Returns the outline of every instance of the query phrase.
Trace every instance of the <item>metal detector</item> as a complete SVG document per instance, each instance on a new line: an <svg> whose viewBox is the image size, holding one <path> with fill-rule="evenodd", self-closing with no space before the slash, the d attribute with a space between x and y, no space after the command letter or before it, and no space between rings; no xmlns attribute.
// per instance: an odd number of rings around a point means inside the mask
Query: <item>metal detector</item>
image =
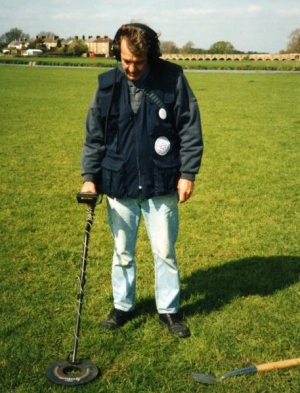
<svg viewBox="0 0 300 393"><path fill-rule="evenodd" d="M76 323L74 341L74 347L73 351L69 353L66 359L57 361L48 367L46 371L46 376L50 381L59 385L70 386L75 386L87 383L95 379L99 373L98 367L88 360L84 359L77 359L77 354L79 342L79 335L81 319L81 314L83 302L86 269L87 263L89 237L94 217L94 210L97 202L98 196L97 194L87 193L77 193L77 202L87 204L87 219L84 238L83 247L82 260L81 275L79 283L78 306Z"/></svg>

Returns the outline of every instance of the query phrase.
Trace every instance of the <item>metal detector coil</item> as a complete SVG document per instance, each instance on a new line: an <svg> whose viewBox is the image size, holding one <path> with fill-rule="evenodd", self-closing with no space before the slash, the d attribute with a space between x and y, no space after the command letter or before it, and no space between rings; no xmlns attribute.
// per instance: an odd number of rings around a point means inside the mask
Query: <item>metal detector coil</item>
<svg viewBox="0 0 300 393"><path fill-rule="evenodd" d="M46 372L46 376L50 381L59 385L70 386L75 386L85 384L93 380L98 376L99 372L98 368L92 363L88 360L83 360L79 359L74 365L68 360L60 360L56 362L49 366Z"/></svg>
<svg viewBox="0 0 300 393"><path fill-rule="evenodd" d="M98 367L88 360L82 359L77 359L77 353L79 342L79 335L81 319L81 314L83 302L86 269L87 263L89 237L94 217L94 211L97 200L97 194L86 194L78 193L77 198L78 202L87 204L87 219L83 244L82 263L80 280L79 285L78 304L76 324L74 338L74 350L69 354L65 360L59 360L50 365L46 371L46 376L50 381L59 385L70 386L82 385L95 379L99 373Z"/></svg>

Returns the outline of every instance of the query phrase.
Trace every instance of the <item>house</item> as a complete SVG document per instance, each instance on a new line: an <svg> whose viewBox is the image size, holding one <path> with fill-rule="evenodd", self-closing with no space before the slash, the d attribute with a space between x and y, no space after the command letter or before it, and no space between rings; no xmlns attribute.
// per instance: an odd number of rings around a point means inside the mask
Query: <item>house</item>
<svg viewBox="0 0 300 393"><path fill-rule="evenodd" d="M82 41L84 41L87 46L90 53L94 53L94 55L102 56L107 58L112 56L112 46L113 40L106 36L103 37L99 36L94 37L90 36L86 39L85 36L82 36ZM48 37L42 36L36 36L36 41L40 42L46 47L48 51L55 51L58 45L64 48L69 47L74 41L78 40L78 36L73 37L75 38L65 39L59 38L59 36ZM31 44L26 40L17 40L11 42L8 46L8 50L14 50L23 51L24 55L30 55L24 51Z"/></svg>
<svg viewBox="0 0 300 393"><path fill-rule="evenodd" d="M53 36L55 37L47 37L43 38L43 42L47 49L50 50L57 47L59 37L57 36Z"/></svg>
<svg viewBox="0 0 300 393"><path fill-rule="evenodd" d="M30 43L25 39L23 40L15 40L8 44L8 49L13 49L20 50L24 49L28 47Z"/></svg>
<svg viewBox="0 0 300 393"><path fill-rule="evenodd" d="M74 40L72 39L62 39L61 44L62 47L68 47L72 44Z"/></svg>
<svg viewBox="0 0 300 393"><path fill-rule="evenodd" d="M96 39L91 36L89 36L85 41L85 42L88 47L89 52L93 53L97 55L108 57L111 57L112 52L111 49L113 40L104 35L104 37L96 36Z"/></svg>

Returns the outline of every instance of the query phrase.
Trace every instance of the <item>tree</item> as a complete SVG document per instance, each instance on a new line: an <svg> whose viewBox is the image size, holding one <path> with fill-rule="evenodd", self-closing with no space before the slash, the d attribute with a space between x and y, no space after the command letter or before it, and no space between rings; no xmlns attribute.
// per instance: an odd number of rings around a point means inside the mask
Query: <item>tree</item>
<svg viewBox="0 0 300 393"><path fill-rule="evenodd" d="M208 50L201 48L194 48L193 50L193 54L204 54L208 53Z"/></svg>
<svg viewBox="0 0 300 393"><path fill-rule="evenodd" d="M179 50L176 45L173 41L161 41L160 44L160 48L162 53L178 53Z"/></svg>
<svg viewBox="0 0 300 393"><path fill-rule="evenodd" d="M76 56L80 56L84 53L88 52L88 48L84 41L79 39L75 39L68 48L68 53L72 54Z"/></svg>
<svg viewBox="0 0 300 393"><path fill-rule="evenodd" d="M52 38L56 36L56 34L52 32L48 31L41 31L37 36L39 37Z"/></svg>
<svg viewBox="0 0 300 393"><path fill-rule="evenodd" d="M0 41L6 44L8 44L13 41L16 40L29 40L30 38L30 36L22 31L21 29L16 28L12 28L11 30L5 33L0 37Z"/></svg>
<svg viewBox="0 0 300 393"><path fill-rule="evenodd" d="M194 43L192 41L188 41L181 49L180 52L184 54L189 54L193 53L193 51Z"/></svg>
<svg viewBox="0 0 300 393"><path fill-rule="evenodd" d="M289 38L289 40L286 52L289 53L300 53L300 28L298 28L296 29L290 33Z"/></svg>
<svg viewBox="0 0 300 393"><path fill-rule="evenodd" d="M219 41L215 43L210 47L208 52L212 54L231 54L236 52L235 48L234 47L230 42L223 41Z"/></svg>
<svg viewBox="0 0 300 393"><path fill-rule="evenodd" d="M39 49L45 51L43 52L47 51L47 48L44 42L42 37L41 36L37 36L30 44L28 47L28 49Z"/></svg>

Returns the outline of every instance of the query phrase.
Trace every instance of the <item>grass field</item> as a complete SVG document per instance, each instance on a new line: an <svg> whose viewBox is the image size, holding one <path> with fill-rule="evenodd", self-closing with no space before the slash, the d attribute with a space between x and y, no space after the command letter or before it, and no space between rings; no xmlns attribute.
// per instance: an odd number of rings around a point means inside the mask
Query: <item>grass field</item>
<svg viewBox="0 0 300 393"><path fill-rule="evenodd" d="M181 341L173 337L158 324L154 301L152 257L144 227L141 228L137 249L138 270L137 303L137 317L120 330L113 332L100 332L98 325L110 310L112 302L110 276L112 241L106 222L105 203L97 207L91 236L79 356L91 359L101 369L101 377L89 385L71 389L75 392L151 393L188 392L283 393L300 392L300 366L291 369L231 378L218 385L207 387L195 382L191 376L192 372L214 372L219 375L235 369L265 362L299 357L300 327L299 301L300 251L300 187L299 183L300 145L300 87L298 74L226 73L186 73L201 106L205 143L205 152L201 173L198 177L193 198L180 207L181 223L178 250L182 281L182 311L193 336ZM73 347L73 334L76 316L76 299L86 212L84 206L76 204L75 196L81 187L80 160L86 111L96 85L99 70L94 69L0 66L1 122L1 182L0 305L1 313L0 336L0 391L7 393L61 392L69 389L51 384L45 377L45 370L54 361L64 358Z"/></svg>

